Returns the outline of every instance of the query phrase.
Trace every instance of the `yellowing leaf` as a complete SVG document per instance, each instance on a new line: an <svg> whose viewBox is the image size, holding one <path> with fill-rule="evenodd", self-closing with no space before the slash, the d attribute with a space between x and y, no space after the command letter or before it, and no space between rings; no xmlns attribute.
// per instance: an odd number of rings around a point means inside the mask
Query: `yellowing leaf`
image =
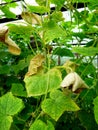
<svg viewBox="0 0 98 130"><path fill-rule="evenodd" d="M70 87L72 91L76 93L79 92L81 92L79 91L85 88L89 88L81 78L76 72L72 72L68 74L64 79L61 84L62 89L63 88L67 88L70 89Z"/></svg>
<svg viewBox="0 0 98 130"><path fill-rule="evenodd" d="M21 52L20 48L18 46L12 39L8 37L8 31L9 33L8 28L7 26L3 26L5 27L1 27L0 30L0 41L4 43L8 46L9 52L15 55L19 55Z"/></svg>
<svg viewBox="0 0 98 130"><path fill-rule="evenodd" d="M77 105L72 99L67 96L64 95L64 93L58 90L55 90L50 93L50 98L45 99L42 103L41 106L42 110L46 113L52 118L56 121L59 119L62 114L66 111L78 111L80 109Z"/></svg>
<svg viewBox="0 0 98 130"><path fill-rule="evenodd" d="M65 67L67 73L74 72L76 68L78 65L75 63L69 60L67 61L66 62L63 66Z"/></svg>
<svg viewBox="0 0 98 130"><path fill-rule="evenodd" d="M28 97L35 96L39 96L45 94L49 92L57 89L60 88L60 84L62 80L61 73L58 69L50 69L48 72L43 74L44 73L34 75L32 76L27 77L27 75L24 79L25 85L27 91L27 95Z"/></svg>
<svg viewBox="0 0 98 130"><path fill-rule="evenodd" d="M42 63L43 63L45 58L44 57L43 55L39 54L37 55L31 59L30 63L27 74L26 75L26 76L30 76L37 73L39 69L40 70L42 67Z"/></svg>
<svg viewBox="0 0 98 130"><path fill-rule="evenodd" d="M41 17L38 15L33 13L27 12L22 12L21 16L27 23L32 24L41 24Z"/></svg>

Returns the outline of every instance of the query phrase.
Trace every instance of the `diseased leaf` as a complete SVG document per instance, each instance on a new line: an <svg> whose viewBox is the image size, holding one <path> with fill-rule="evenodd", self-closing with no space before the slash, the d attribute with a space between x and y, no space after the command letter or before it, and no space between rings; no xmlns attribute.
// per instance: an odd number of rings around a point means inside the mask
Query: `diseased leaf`
<svg viewBox="0 0 98 130"><path fill-rule="evenodd" d="M63 65L66 70L67 73L74 72L75 72L76 68L78 65L77 63L76 65L76 63L69 60L68 60L63 64L65 65Z"/></svg>
<svg viewBox="0 0 98 130"><path fill-rule="evenodd" d="M50 98L46 99L43 101L41 106L43 111L46 113L52 118L57 121L59 118L64 112L65 111L78 111L79 109L79 108L72 99L68 97L61 92L62 91L56 90L50 93Z"/></svg>
<svg viewBox="0 0 98 130"><path fill-rule="evenodd" d="M32 96L39 96L47 93L48 92L55 90L60 87L60 84L62 80L60 71L56 69L52 69L47 72L48 73L43 74L39 74L28 77L25 77L24 81L25 81L26 86L27 94L29 97Z"/></svg>
<svg viewBox="0 0 98 130"><path fill-rule="evenodd" d="M5 27L1 27L0 30L0 41L8 46L9 52L15 55L19 55L21 52L21 51L17 44L10 38L9 37L8 35L9 31L7 26L3 26Z"/></svg>
<svg viewBox="0 0 98 130"><path fill-rule="evenodd" d="M28 23L32 25L33 24L41 24L41 17L38 15L33 13L27 12L22 12L22 14L21 15L24 20Z"/></svg>
<svg viewBox="0 0 98 130"><path fill-rule="evenodd" d="M13 121L12 116L16 114L20 111L21 111L24 105L23 104L22 100L18 98L13 96L11 92L8 92L8 93L4 95L1 97L0 98L0 127L1 129L0 130L9 130L10 127L12 122Z"/></svg>
<svg viewBox="0 0 98 130"><path fill-rule="evenodd" d="M27 74L26 75L26 76L30 76L35 74L40 70L41 70L43 65L42 65L45 59L45 57L43 55L39 54L35 56L31 59L30 63Z"/></svg>
<svg viewBox="0 0 98 130"><path fill-rule="evenodd" d="M47 123L44 122L40 120L36 120L31 126L29 130L54 130L54 128L53 124L49 121L47 121Z"/></svg>
<svg viewBox="0 0 98 130"><path fill-rule="evenodd" d="M74 92L77 93L81 91L82 89L89 88L88 86L81 78L76 72L72 72L70 73L66 76L65 77L62 82L61 85L61 86L63 89L66 88L70 89Z"/></svg>

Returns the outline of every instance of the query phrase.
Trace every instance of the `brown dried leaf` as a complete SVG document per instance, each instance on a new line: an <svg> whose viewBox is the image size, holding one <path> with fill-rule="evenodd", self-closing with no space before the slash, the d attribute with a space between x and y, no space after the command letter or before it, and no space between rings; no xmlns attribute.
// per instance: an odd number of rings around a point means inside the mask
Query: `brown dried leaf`
<svg viewBox="0 0 98 130"><path fill-rule="evenodd" d="M62 89L63 88L67 88L70 89L74 92L77 93L81 91L81 90L85 88L89 88L87 84L85 84L85 83L81 78L76 72L72 72L68 74L63 80L61 84Z"/></svg>
<svg viewBox="0 0 98 130"><path fill-rule="evenodd" d="M26 76L30 76L35 74L42 69L44 60L45 60L45 57L43 55L39 54L35 56L31 59L30 63L27 74L26 75Z"/></svg>
<svg viewBox="0 0 98 130"><path fill-rule="evenodd" d="M9 52L15 55L19 55L21 52L21 50L18 46L12 39L8 37L8 31L9 33L8 28L7 26L4 26L0 28L0 41L8 46Z"/></svg>
<svg viewBox="0 0 98 130"><path fill-rule="evenodd" d="M27 23L32 24L41 24L41 17L38 15L33 13L27 12L22 12L21 16Z"/></svg>

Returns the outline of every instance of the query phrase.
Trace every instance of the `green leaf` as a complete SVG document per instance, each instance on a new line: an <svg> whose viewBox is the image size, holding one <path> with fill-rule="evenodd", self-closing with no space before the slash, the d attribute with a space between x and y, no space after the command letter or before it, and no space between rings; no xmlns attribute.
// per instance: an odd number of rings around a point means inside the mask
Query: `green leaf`
<svg viewBox="0 0 98 130"><path fill-rule="evenodd" d="M45 41L48 42L54 40L55 38L66 37L66 33L65 30L62 29L57 23L52 20L48 22L46 22L43 24L44 36Z"/></svg>
<svg viewBox="0 0 98 130"><path fill-rule="evenodd" d="M62 57L65 56L74 57L73 53L71 52L72 51L66 48L57 47L56 49L55 47L55 50L53 52L54 55L58 55Z"/></svg>
<svg viewBox="0 0 98 130"><path fill-rule="evenodd" d="M93 102L94 106L94 111L95 119L98 125L98 95L94 100Z"/></svg>
<svg viewBox="0 0 98 130"><path fill-rule="evenodd" d="M89 5L88 3L88 8L91 9L96 9L98 6L98 0L94 1L95 0L90 0Z"/></svg>
<svg viewBox="0 0 98 130"><path fill-rule="evenodd" d="M11 92L8 92L8 93L4 95L1 97L0 98L0 125L1 129L0 130L9 130L10 127L12 122L12 116L16 114L20 111L21 111L23 107L23 103L21 99L14 97Z"/></svg>
<svg viewBox="0 0 98 130"><path fill-rule="evenodd" d="M3 0L6 2L12 2L12 0Z"/></svg>
<svg viewBox="0 0 98 130"><path fill-rule="evenodd" d="M59 118L64 112L65 111L78 111L79 109L79 108L72 99L63 94L61 91L57 90L54 91L50 93L50 98L46 99L42 102L42 106L41 106L43 111L49 115L50 115L50 117L57 121Z"/></svg>
<svg viewBox="0 0 98 130"><path fill-rule="evenodd" d="M93 56L97 54L98 54L98 48L92 47L73 47L72 51L73 49L73 52L86 56Z"/></svg>
<svg viewBox="0 0 98 130"><path fill-rule="evenodd" d="M65 5L64 4L66 0L58 0L60 1L56 0L50 0L51 2L52 3L56 5L57 5L57 9L60 10L61 7Z"/></svg>
<svg viewBox="0 0 98 130"><path fill-rule="evenodd" d="M26 76L24 80L26 84L27 94L29 97L32 96L39 96L47 93L48 92L49 92L56 89L60 87L60 84L62 80L60 71L56 69L52 69L45 74L40 74L40 75L38 74L33 76L27 77Z"/></svg>
<svg viewBox="0 0 98 130"><path fill-rule="evenodd" d="M47 2L46 0L36 0L37 3L41 6L46 6Z"/></svg>
<svg viewBox="0 0 98 130"><path fill-rule="evenodd" d="M11 12L9 7L7 6L3 6L5 7L1 8L2 11L7 18L14 18L15 20L16 16L13 12Z"/></svg>
<svg viewBox="0 0 98 130"><path fill-rule="evenodd" d="M16 83L12 84L11 93L12 91L13 95L18 96L26 97L27 94L25 90L24 89L23 85L18 83L14 84Z"/></svg>
<svg viewBox="0 0 98 130"><path fill-rule="evenodd" d="M28 66L29 64L27 61L27 59L21 59L23 60L19 60L18 64L14 65L13 66L13 70L16 70L14 71L15 73L16 74L17 74L22 70Z"/></svg>
<svg viewBox="0 0 98 130"><path fill-rule="evenodd" d="M9 130L11 126L12 121L13 121L11 116L0 116L0 130Z"/></svg>
<svg viewBox="0 0 98 130"><path fill-rule="evenodd" d="M40 120L36 120L31 126L29 130L54 130L54 128L53 124L49 121L47 121L47 123L44 122Z"/></svg>
<svg viewBox="0 0 98 130"><path fill-rule="evenodd" d="M59 22L64 20L63 15L61 11L54 11L51 15L51 20L52 18L55 22Z"/></svg>
<svg viewBox="0 0 98 130"><path fill-rule="evenodd" d="M43 14L50 11L50 9L44 6L34 6L28 5L28 10L29 8L30 12L36 13Z"/></svg>
<svg viewBox="0 0 98 130"><path fill-rule="evenodd" d="M83 127L87 130L94 130L92 129L97 130L98 128L98 126L96 122L95 121L93 113L85 111L86 110L83 110L78 112L78 117L80 121L82 126L85 126Z"/></svg>
<svg viewBox="0 0 98 130"><path fill-rule="evenodd" d="M0 74L9 74L10 73L10 69L11 67L7 65L2 65L4 66L0 66Z"/></svg>

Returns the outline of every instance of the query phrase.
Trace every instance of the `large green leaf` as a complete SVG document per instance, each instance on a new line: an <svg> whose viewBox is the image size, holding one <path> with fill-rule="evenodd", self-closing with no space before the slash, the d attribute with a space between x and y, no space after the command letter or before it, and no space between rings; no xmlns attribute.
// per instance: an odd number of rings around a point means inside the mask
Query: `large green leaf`
<svg viewBox="0 0 98 130"><path fill-rule="evenodd" d="M65 37L66 37L66 33L65 30L62 29L55 21L51 20L52 21L46 22L43 24L44 36L44 40L47 42L51 41L56 38Z"/></svg>
<svg viewBox="0 0 98 130"><path fill-rule="evenodd" d="M56 89L60 87L61 80L62 80L60 71L56 69L52 69L45 74L39 74L28 77L24 77L26 78L24 80L26 84L27 94L29 97L32 96L37 96L41 95L46 94L46 93Z"/></svg>
<svg viewBox="0 0 98 130"><path fill-rule="evenodd" d="M49 115L55 120L57 121L59 118L64 112L65 111L78 111L79 109L79 108L73 100L65 95L60 91L58 90L56 90L50 93L50 98L46 99L42 102L42 106L41 106L43 111Z"/></svg>
<svg viewBox="0 0 98 130"><path fill-rule="evenodd" d="M84 55L85 56L93 56L97 54L98 54L98 48L96 47L97 48L93 47L73 47L73 52Z"/></svg>
<svg viewBox="0 0 98 130"><path fill-rule="evenodd" d="M0 98L0 130L9 130L9 129L11 125L12 120L13 122L12 117L12 116L16 114L20 111L21 111L24 105L23 104L22 100L18 98L13 96L11 92L9 92L1 97Z"/></svg>
<svg viewBox="0 0 98 130"><path fill-rule="evenodd" d="M95 119L98 125L98 95L94 100L93 102L94 106L94 111Z"/></svg>
<svg viewBox="0 0 98 130"><path fill-rule="evenodd" d="M49 121L47 121L47 124L44 122L40 120L36 120L31 126L29 130L54 130L54 128L53 124Z"/></svg>

